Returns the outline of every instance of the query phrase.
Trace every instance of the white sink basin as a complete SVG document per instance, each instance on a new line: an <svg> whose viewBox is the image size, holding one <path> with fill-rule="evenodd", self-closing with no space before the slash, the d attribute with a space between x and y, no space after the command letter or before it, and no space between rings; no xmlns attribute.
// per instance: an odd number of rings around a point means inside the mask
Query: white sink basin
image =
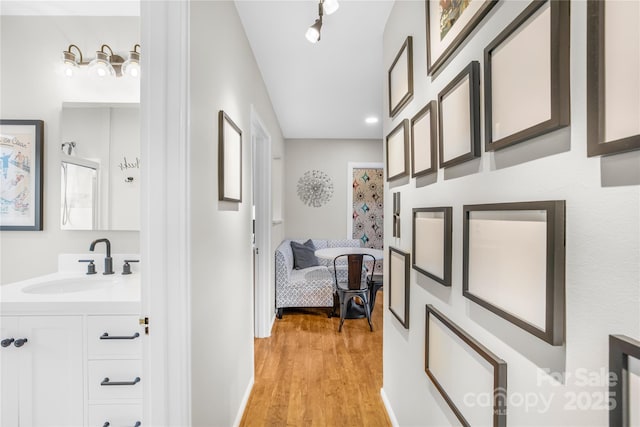
<svg viewBox="0 0 640 427"><path fill-rule="evenodd" d="M56 279L27 286L21 291L28 294L61 294L83 292L109 288L118 282L118 278L98 277L87 277L85 278L70 278Z"/></svg>

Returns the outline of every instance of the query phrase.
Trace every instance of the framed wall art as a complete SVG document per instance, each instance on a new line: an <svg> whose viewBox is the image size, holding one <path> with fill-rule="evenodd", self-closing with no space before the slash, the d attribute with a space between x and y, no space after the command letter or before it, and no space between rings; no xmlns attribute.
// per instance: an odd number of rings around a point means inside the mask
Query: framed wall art
<svg viewBox="0 0 640 427"><path fill-rule="evenodd" d="M438 135L439 149L439 167L444 168L459 164L480 156L480 79L479 62L473 61L438 94L438 113L439 131Z"/></svg>
<svg viewBox="0 0 640 427"><path fill-rule="evenodd" d="M393 237L400 238L400 200L401 192L394 192L393 195Z"/></svg>
<svg viewBox="0 0 640 427"><path fill-rule="evenodd" d="M587 28L587 152L589 157L623 152L640 149L640 4L636 1L611 1L589 0L587 4L588 21Z"/></svg>
<svg viewBox="0 0 640 427"><path fill-rule="evenodd" d="M387 181L402 177L408 175L409 163L408 157L409 151L409 120L405 119L395 127L386 138L386 145Z"/></svg>
<svg viewBox="0 0 640 427"><path fill-rule="evenodd" d="M451 286L452 256L452 207L435 207L431 208L413 208L413 234L412 245L413 259L412 268L445 286Z"/></svg>
<svg viewBox="0 0 640 427"><path fill-rule="evenodd" d="M428 376L462 425L466 427L481 426L506 427L507 397L507 364L488 349L472 337L431 305L426 305L425 348L425 370ZM492 405L480 405L473 400L474 405L465 404L467 395L492 397Z"/></svg>
<svg viewBox="0 0 640 427"><path fill-rule="evenodd" d="M497 2L497 0L442 1L438 0L425 0L426 23L427 73L432 76L440 70L446 62Z"/></svg>
<svg viewBox="0 0 640 427"><path fill-rule="evenodd" d="M412 41L412 37L408 36L396 56L388 72L389 117L395 117L413 97L413 64Z"/></svg>
<svg viewBox="0 0 640 427"><path fill-rule="evenodd" d="M532 202L503 203L463 206L463 295L488 310L552 345L562 345L564 341L565 285L565 201L536 201Z"/></svg>
<svg viewBox="0 0 640 427"><path fill-rule="evenodd" d="M569 59L570 41L570 1L535 0L506 28L488 45L484 52L485 151L491 151L500 149L544 134L569 125L570 121Z"/></svg>
<svg viewBox="0 0 640 427"><path fill-rule="evenodd" d="M0 182L0 230L29 231L38 231L43 229L43 162L44 122L40 120L4 120L0 121L0 157L1 161Z"/></svg>
<svg viewBox="0 0 640 427"><path fill-rule="evenodd" d="M609 427L627 427L636 426L640 424L640 387L640 341L631 338L623 335L609 335L609 378L610 382L609 389Z"/></svg>
<svg viewBox="0 0 640 427"><path fill-rule="evenodd" d="M412 177L417 177L437 172L437 152L436 148L437 140L437 105L436 101L431 101L414 116L410 121L411 135L411 169Z"/></svg>
<svg viewBox="0 0 640 427"><path fill-rule="evenodd" d="M219 186L219 200L223 201L242 202L242 131L223 110L219 110L219 147L218 158L219 162L218 166L219 172L218 182Z"/></svg>
<svg viewBox="0 0 640 427"><path fill-rule="evenodd" d="M393 247L389 247L389 309L391 312L406 329L409 329L410 280L410 254L407 253Z"/></svg>

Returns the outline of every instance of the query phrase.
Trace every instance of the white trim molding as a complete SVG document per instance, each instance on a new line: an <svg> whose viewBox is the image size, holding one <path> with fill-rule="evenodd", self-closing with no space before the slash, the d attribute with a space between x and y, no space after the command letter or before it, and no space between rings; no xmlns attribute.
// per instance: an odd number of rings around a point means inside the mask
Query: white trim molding
<svg viewBox="0 0 640 427"><path fill-rule="evenodd" d="M256 377L252 376L247 387L244 394L239 408L233 423L233 427L239 427L252 391L255 379Z"/></svg>
<svg viewBox="0 0 640 427"><path fill-rule="evenodd" d="M399 427L399 424L386 394L383 387L382 389L381 387L380 392L381 398L383 402L386 411L393 427Z"/></svg>
<svg viewBox="0 0 640 427"><path fill-rule="evenodd" d="M255 275L257 285L254 290L254 329L256 338L263 338L271 336L271 326L275 311L274 307L270 306L271 272L271 229L273 225L271 220L272 212L271 175L272 157L271 136L253 105L251 105L251 139L255 156L252 160L252 170L256 175L253 181L255 185L253 189L253 202L256 210L255 215L256 224L255 245L259 250L256 256L258 266Z"/></svg>
<svg viewBox="0 0 640 427"><path fill-rule="evenodd" d="M384 163L380 162L348 162L347 169L347 185L351 185L353 181L353 169L373 168L384 169ZM353 209L353 190L346 190L347 196L347 232L346 239L352 239L353 227L353 220L352 215Z"/></svg>
<svg viewBox="0 0 640 427"><path fill-rule="evenodd" d="M150 70L141 76L141 155L146 165L141 171L141 228L140 239L143 317L149 317L149 334L143 342L144 368L144 409L145 425L162 426L191 425L191 384L190 293L189 152L189 2L150 1L141 3L141 43L145 51L141 58L143 70Z"/></svg>

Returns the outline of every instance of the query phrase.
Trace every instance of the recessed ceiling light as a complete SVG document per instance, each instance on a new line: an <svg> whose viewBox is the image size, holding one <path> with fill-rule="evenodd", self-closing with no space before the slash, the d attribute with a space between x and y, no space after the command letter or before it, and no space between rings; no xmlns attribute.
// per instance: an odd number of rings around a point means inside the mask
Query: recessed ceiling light
<svg viewBox="0 0 640 427"><path fill-rule="evenodd" d="M365 119L365 123L369 124L373 124L378 123L378 118L376 117L370 116L372 117L368 117Z"/></svg>

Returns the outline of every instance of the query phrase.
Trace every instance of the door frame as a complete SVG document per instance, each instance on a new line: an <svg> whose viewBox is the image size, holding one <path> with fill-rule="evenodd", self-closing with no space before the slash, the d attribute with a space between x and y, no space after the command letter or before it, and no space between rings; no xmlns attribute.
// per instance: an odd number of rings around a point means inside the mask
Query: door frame
<svg viewBox="0 0 640 427"><path fill-rule="evenodd" d="M257 286L254 287L254 333L256 338L262 338L269 337L271 333L271 327L275 318L275 309L270 303L271 275L271 250L272 206L271 183L272 142L270 134L253 105L251 105L251 140L255 156L252 160L252 170L255 175L254 179L253 198L256 210L255 215L256 222L255 245L258 249L256 256L258 268L254 273Z"/></svg>
<svg viewBox="0 0 640 427"><path fill-rule="evenodd" d="M369 168L384 169L384 163L380 162L348 162L347 169L347 183L352 184L353 180L353 170L358 169ZM352 239L353 227L353 219L352 215L353 209L353 191L351 185L351 190L347 191L347 232L346 239Z"/></svg>
<svg viewBox="0 0 640 427"><path fill-rule="evenodd" d="M141 173L141 229L140 234L142 317L149 317L149 333L143 341L144 418L146 425L160 426L191 425L191 363L190 268L190 189L189 84L189 1L140 1L141 44L145 52L141 57L141 69L150 71L141 74L141 157L144 163Z"/></svg>

